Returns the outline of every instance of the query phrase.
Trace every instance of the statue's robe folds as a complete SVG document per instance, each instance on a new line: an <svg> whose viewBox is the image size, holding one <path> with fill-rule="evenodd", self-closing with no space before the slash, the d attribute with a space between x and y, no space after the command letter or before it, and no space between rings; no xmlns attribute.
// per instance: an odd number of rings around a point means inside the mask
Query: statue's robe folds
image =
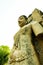
<svg viewBox="0 0 43 65"><path fill-rule="evenodd" d="M15 36L14 36L14 45L13 45L13 49L11 50L10 58L8 62L8 65L40 65L40 61L38 57L38 56L35 50L35 48L33 43L37 44L38 43L38 44L41 43L40 45L42 44L42 49L41 50L43 50L43 39L40 39L41 37L37 39L38 36L41 34L43 35L43 27L38 23L37 22L33 22L29 24L24 26L24 27L21 28L20 30L15 34ZM43 57L43 52L40 52L40 56L42 56L41 58L43 63L43 58L42 58ZM35 34L35 38L38 40L40 39L40 42L39 43L37 41L32 41L36 39L33 38ZM34 35L32 34L32 31L33 31ZM37 50L38 48L36 48ZM39 50L37 52L39 52ZM41 54L42 53L42 55ZM42 37L43 38L43 37ZM36 42L36 43L35 42Z"/></svg>

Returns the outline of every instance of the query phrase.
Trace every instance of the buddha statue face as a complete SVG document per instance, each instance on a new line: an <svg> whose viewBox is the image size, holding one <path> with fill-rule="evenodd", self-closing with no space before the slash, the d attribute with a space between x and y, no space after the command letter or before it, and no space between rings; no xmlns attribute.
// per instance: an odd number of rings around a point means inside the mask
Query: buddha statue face
<svg viewBox="0 0 43 65"><path fill-rule="evenodd" d="M32 15L31 13L28 17L28 19L25 15L21 15L18 19L18 23L20 27L24 27L22 26L29 24L32 20L32 16L30 15Z"/></svg>
<svg viewBox="0 0 43 65"><path fill-rule="evenodd" d="M27 17L25 15L21 15L18 19L18 23L20 27L22 27L27 24Z"/></svg>

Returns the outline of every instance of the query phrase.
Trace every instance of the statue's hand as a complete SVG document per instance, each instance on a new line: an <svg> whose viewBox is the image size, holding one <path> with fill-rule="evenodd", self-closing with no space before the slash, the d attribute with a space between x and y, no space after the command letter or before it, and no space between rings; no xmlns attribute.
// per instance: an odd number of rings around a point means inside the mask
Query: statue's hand
<svg viewBox="0 0 43 65"><path fill-rule="evenodd" d="M13 61L21 61L27 58L28 58L26 52L22 50L15 50L11 57L13 58L11 58L13 63Z"/></svg>

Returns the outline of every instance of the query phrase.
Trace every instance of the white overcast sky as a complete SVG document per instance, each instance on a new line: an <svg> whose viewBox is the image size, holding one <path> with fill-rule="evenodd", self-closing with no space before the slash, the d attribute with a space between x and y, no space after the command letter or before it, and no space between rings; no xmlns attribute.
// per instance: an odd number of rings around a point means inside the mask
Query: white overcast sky
<svg viewBox="0 0 43 65"><path fill-rule="evenodd" d="M31 14L32 11L36 8L37 8L43 11L43 0L0 0L0 45L8 45L11 49L12 47L14 42L13 38L15 34L19 29L18 22L18 18L20 15L24 15L29 16L27 15Z"/></svg>

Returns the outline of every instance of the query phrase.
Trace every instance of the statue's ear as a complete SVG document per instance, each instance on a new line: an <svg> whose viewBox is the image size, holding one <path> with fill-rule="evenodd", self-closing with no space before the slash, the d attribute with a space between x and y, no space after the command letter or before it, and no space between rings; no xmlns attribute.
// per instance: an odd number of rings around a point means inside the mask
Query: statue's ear
<svg viewBox="0 0 43 65"><path fill-rule="evenodd" d="M40 25L42 24L40 24L37 22L32 24L32 29L36 37L37 36L40 34L43 34L43 27Z"/></svg>

